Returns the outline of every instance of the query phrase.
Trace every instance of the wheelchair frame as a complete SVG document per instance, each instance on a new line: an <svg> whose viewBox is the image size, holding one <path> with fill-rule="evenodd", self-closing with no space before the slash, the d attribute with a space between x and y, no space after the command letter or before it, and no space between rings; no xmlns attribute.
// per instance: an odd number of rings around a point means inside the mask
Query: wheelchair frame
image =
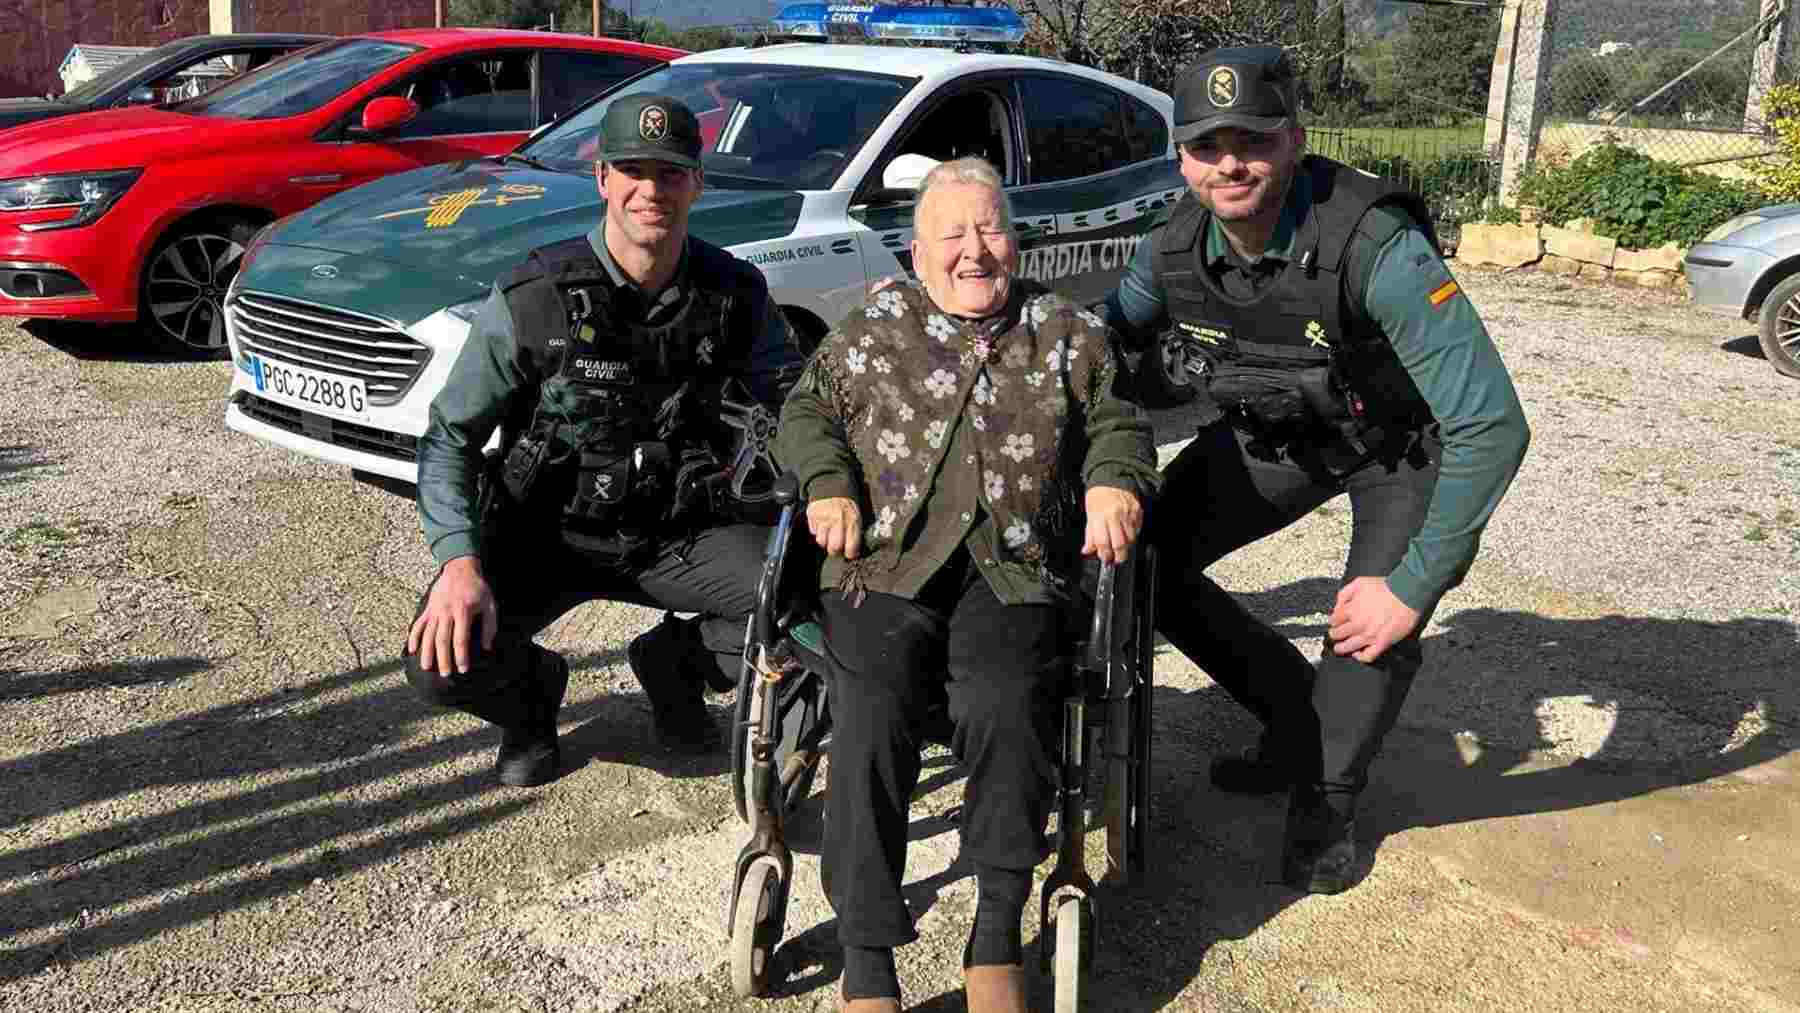
<svg viewBox="0 0 1800 1013"><path fill-rule="evenodd" d="M1040 966L1054 975L1057 1013L1073 1013L1079 1002L1081 977L1099 942L1099 885L1125 887L1144 878L1148 860L1155 552L1140 542L1127 563L1101 566L1090 627L1077 642L1062 710L1055 861L1040 891ZM811 616L796 608L782 613L781 582L801 505L794 476L782 475L773 491L781 510L759 578L756 607L748 624L731 742L734 801L751 834L738 855L728 919L733 987L740 998L768 994L775 950L783 934L793 865L783 826L809 794L830 729L825 674L810 670L794 631ZM1084 861L1089 779L1096 758L1103 778L1100 812L1106 831L1106 871L1097 885Z"/></svg>

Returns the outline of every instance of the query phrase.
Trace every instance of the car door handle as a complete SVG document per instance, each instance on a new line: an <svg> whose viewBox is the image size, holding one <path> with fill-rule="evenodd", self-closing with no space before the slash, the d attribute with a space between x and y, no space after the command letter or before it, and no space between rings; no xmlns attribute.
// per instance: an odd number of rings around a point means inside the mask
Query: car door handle
<svg viewBox="0 0 1800 1013"><path fill-rule="evenodd" d="M315 175L290 177L289 182L297 185L336 183L343 179L341 172Z"/></svg>

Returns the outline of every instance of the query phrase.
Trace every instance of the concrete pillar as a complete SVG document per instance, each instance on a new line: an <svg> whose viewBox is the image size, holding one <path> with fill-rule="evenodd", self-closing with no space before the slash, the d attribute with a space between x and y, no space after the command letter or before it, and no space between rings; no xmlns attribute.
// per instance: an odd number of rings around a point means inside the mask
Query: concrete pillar
<svg viewBox="0 0 1800 1013"><path fill-rule="evenodd" d="M1517 44L1519 17L1519 5L1509 3L1503 11L1490 80L1490 92L1485 122L1483 147L1490 157L1498 158L1502 151L1505 132L1506 110L1511 95L1513 60Z"/></svg>
<svg viewBox="0 0 1800 1013"><path fill-rule="evenodd" d="M1768 126L1764 103L1768 91L1775 85L1778 65L1800 23L1800 0L1788 0L1785 14L1765 25L1758 38L1751 69L1747 100L1744 115L1745 130L1761 132ZM1774 13L1782 0L1762 0L1759 16L1759 20L1766 20Z"/></svg>
<svg viewBox="0 0 1800 1013"><path fill-rule="evenodd" d="M254 4L253 0L209 0L209 31L214 34L243 33L255 31Z"/></svg>
<svg viewBox="0 0 1800 1013"><path fill-rule="evenodd" d="M1534 158L1541 128L1549 106L1552 65L1551 43L1555 16L1560 0L1518 0L1516 41L1512 62L1511 86L1505 114L1501 192L1502 200L1511 200L1521 169Z"/></svg>

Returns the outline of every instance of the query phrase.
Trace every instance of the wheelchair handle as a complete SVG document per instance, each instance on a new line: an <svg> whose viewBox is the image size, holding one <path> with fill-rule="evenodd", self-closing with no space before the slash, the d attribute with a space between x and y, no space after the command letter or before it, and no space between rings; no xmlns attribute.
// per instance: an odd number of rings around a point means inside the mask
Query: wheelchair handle
<svg viewBox="0 0 1800 1013"><path fill-rule="evenodd" d="M1117 589L1118 565L1112 562L1102 562L1094 599L1094 607L1091 627L1087 645L1087 661L1091 671L1104 671L1113 654L1113 602Z"/></svg>

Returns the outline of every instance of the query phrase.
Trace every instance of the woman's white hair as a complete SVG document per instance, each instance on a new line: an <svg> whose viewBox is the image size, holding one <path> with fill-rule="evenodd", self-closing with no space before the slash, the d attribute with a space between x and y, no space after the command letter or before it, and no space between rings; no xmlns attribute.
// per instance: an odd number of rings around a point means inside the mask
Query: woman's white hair
<svg viewBox="0 0 1800 1013"><path fill-rule="evenodd" d="M922 213L928 195L934 187L946 184L968 184L985 186L993 190L998 198L1002 226L1010 230L1013 223L1012 208L1000 173L986 160L978 156L965 156L938 164L924 176L919 185L916 209Z"/></svg>

